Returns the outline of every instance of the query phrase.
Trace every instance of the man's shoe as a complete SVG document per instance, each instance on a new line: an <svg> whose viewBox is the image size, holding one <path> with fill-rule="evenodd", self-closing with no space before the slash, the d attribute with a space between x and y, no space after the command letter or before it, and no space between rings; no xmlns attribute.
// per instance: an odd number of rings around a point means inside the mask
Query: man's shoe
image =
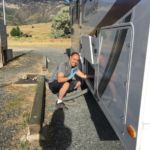
<svg viewBox="0 0 150 150"><path fill-rule="evenodd" d="M59 103L56 102L56 109L68 109L64 103L63 102Z"/></svg>

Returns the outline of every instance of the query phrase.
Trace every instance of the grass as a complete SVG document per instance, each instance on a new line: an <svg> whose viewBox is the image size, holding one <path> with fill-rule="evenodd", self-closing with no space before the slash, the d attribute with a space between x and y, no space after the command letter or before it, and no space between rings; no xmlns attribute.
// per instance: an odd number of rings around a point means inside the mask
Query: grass
<svg viewBox="0 0 150 150"><path fill-rule="evenodd" d="M14 109L20 106L21 104L21 100L23 100L19 97L15 97L15 98L10 100L5 106L5 108L7 111L10 110Z"/></svg>
<svg viewBox="0 0 150 150"><path fill-rule="evenodd" d="M26 141L21 141L19 146L18 149L19 150L27 150L28 148L28 142Z"/></svg>
<svg viewBox="0 0 150 150"><path fill-rule="evenodd" d="M20 37L22 38L12 37L11 38L10 33L11 29L15 26L7 26L7 33L9 34L8 41L8 46L11 47L70 47L71 45L71 39L62 39L64 38L54 39L50 38L51 30L51 23L38 23L40 24L25 25L19 26L21 30L24 34L29 34L33 36L31 37Z"/></svg>
<svg viewBox="0 0 150 150"><path fill-rule="evenodd" d="M26 128L28 125L30 117L30 113L29 112L25 112L22 117L23 118L22 123L22 128Z"/></svg>

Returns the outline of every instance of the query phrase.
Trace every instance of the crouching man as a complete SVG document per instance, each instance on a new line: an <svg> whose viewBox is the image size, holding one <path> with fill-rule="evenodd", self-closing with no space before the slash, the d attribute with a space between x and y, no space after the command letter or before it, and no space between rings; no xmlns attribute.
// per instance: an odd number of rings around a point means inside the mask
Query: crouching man
<svg viewBox="0 0 150 150"><path fill-rule="evenodd" d="M58 99L56 103L56 107L59 108L65 108L65 104L63 103L63 99L66 93L74 90L79 88L81 84L81 82L76 80L74 77L76 75L81 78L84 79L88 78L87 77L87 75L80 71L78 67L78 65L80 58L79 53L75 52L73 52L70 56L69 60L66 62L64 62L60 63L52 74L52 75L49 81L49 87L54 94L58 93Z"/></svg>

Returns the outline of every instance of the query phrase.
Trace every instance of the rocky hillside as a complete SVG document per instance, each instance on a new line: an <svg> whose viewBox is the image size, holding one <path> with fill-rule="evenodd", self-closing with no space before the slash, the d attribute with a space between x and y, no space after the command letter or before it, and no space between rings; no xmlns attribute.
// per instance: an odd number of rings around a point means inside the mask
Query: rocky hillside
<svg viewBox="0 0 150 150"><path fill-rule="evenodd" d="M47 22L51 21L52 17L56 14L59 9L64 6L63 0L5 0L6 4L6 11L7 23L8 25L23 24L31 24L36 23ZM4 17L3 16L2 9L2 2L0 2L0 18Z"/></svg>

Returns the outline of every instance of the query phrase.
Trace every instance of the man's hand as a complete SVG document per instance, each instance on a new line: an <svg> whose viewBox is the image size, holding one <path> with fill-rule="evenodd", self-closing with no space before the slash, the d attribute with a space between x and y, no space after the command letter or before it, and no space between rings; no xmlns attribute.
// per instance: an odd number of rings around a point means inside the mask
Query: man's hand
<svg viewBox="0 0 150 150"><path fill-rule="evenodd" d="M75 75L78 69L79 68L72 68L69 76L67 77L70 79L72 79Z"/></svg>
<svg viewBox="0 0 150 150"><path fill-rule="evenodd" d="M86 75L86 78L94 78L94 75Z"/></svg>
<svg viewBox="0 0 150 150"><path fill-rule="evenodd" d="M87 79L89 79L92 78L90 79L94 78L94 75L92 75L84 74L82 78Z"/></svg>
<svg viewBox="0 0 150 150"><path fill-rule="evenodd" d="M89 79L92 78L90 79L94 78L94 75L89 75L84 73L79 70L79 72L78 70L76 74L83 79Z"/></svg>

